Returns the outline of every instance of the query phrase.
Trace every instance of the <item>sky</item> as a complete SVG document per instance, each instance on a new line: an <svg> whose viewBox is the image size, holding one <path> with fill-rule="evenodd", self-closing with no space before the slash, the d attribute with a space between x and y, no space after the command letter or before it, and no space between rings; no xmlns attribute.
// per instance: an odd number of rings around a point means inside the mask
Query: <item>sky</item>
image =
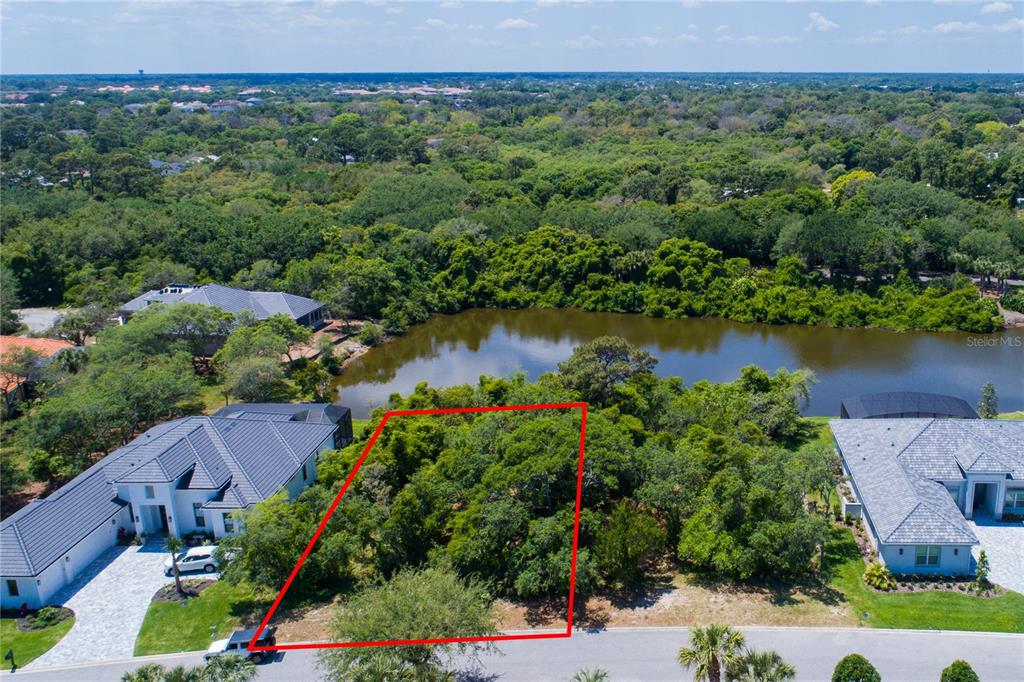
<svg viewBox="0 0 1024 682"><path fill-rule="evenodd" d="M707 71L1024 72L1024 2L919 0L912 1L852 0L840 2L771 1L723 2L676 0L659 2L576 0L436 2L266 0L126 0L117 2L0 0L0 73L132 73L141 68L148 73L516 71Z"/></svg>

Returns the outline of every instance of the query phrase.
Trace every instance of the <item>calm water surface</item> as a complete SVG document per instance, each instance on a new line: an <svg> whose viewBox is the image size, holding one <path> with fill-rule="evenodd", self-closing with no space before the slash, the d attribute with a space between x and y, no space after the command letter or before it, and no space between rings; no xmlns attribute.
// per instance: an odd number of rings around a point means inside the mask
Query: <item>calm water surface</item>
<svg viewBox="0 0 1024 682"><path fill-rule="evenodd" d="M806 367L814 371L819 381L813 388L811 401L804 411L807 415L836 415L842 398L864 393L895 390L912 390L956 395L975 405L982 385L988 380L996 384L1002 411L1024 409L1024 328L987 335L963 333L896 333L878 330L744 324L720 319L668 320L635 315L564 310L531 309L527 310L472 310L453 315L437 315L395 340L368 352L349 366L337 380L341 401L352 408L355 417L366 417L374 407L385 404L390 393L408 393L422 380L438 387L477 382L479 375L506 375L522 370L533 378L568 358L575 346L603 335L620 335L658 357L657 374L682 377L687 384L703 379L719 382L734 379L743 365L756 364L769 370Z"/></svg>

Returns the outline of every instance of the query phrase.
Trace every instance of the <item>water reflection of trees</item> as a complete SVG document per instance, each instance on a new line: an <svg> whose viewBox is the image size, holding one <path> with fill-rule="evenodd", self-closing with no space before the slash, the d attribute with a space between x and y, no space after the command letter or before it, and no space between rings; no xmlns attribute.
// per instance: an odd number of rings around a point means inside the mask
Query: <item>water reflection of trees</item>
<svg viewBox="0 0 1024 682"><path fill-rule="evenodd" d="M896 333L879 330L749 324L720 319L662 319L637 315L587 312L567 309L528 309L524 310L471 310L453 315L436 315L404 336L375 349L349 366L337 381L337 387L392 384L411 363L421 363L421 375L415 379L445 385L479 373L489 373L497 365L512 370L543 355L539 346L575 346L603 335L617 335L665 357L659 371L664 374L682 373L679 361L666 357L673 354L698 358L704 376L734 376L741 366L755 361L771 370L780 367L808 367L823 379L834 373L889 377L883 390L893 387L916 388L905 384L923 363L935 368L969 366L978 376L978 385L1004 372L998 365L1016 361L1006 356L1006 348L979 353L968 347L968 334ZM450 363L436 372L423 372L422 365L451 355L467 371L435 376L452 369ZM688 382L702 377L696 375L684 377ZM868 381L855 381L851 384L873 384ZM941 380L932 390L941 389Z"/></svg>

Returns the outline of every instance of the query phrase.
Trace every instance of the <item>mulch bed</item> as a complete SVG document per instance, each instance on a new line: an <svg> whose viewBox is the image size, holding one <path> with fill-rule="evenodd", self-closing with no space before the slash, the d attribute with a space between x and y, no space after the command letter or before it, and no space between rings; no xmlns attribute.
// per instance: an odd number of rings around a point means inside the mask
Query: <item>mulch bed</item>
<svg viewBox="0 0 1024 682"><path fill-rule="evenodd" d="M897 585L890 593L902 593L932 591L939 591L959 593L982 598L991 598L1000 596L1006 593L1006 589L998 585L991 585L986 589L979 593L976 588L976 580L966 577L950 577L946 578L930 576L894 575ZM886 592L878 589L868 585L871 590L878 592Z"/></svg>
<svg viewBox="0 0 1024 682"><path fill-rule="evenodd" d="M194 579L181 581L184 594L178 592L174 583L168 585L163 587L154 594L152 602L161 602L184 603L189 599L198 595L204 590L215 583L217 580L209 579Z"/></svg>
<svg viewBox="0 0 1024 682"><path fill-rule="evenodd" d="M46 623L36 623L33 618L34 613L24 618L20 617L16 618L16 625L18 630L22 632L31 632L46 629L54 626L74 616L74 612L70 609L65 607L51 607L58 610L60 614L56 620Z"/></svg>

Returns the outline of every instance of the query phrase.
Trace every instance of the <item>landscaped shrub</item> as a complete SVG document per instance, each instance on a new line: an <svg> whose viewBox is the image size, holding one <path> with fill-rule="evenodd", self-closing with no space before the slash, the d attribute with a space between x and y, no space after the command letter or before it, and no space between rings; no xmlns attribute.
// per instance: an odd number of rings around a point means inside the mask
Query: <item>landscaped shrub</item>
<svg viewBox="0 0 1024 682"><path fill-rule="evenodd" d="M374 346L380 343L383 338L383 332L380 326L370 322L366 322L362 327L357 336L357 340L361 343L367 346Z"/></svg>
<svg viewBox="0 0 1024 682"><path fill-rule="evenodd" d="M876 590L889 591L895 589L897 586L896 580L884 565L876 562L871 564L865 571L863 578L865 583Z"/></svg>
<svg viewBox="0 0 1024 682"><path fill-rule="evenodd" d="M1010 290L1000 298L1000 302L1003 308L1014 311L1024 313L1024 287L1018 287Z"/></svg>
<svg viewBox="0 0 1024 682"><path fill-rule="evenodd" d="M881 682L881 676L871 663L865 658L858 654L850 654L839 661L832 675L832 682Z"/></svg>
<svg viewBox="0 0 1024 682"><path fill-rule="evenodd" d="M70 611L60 607L46 606L39 609L36 613L26 616L25 623L30 630L39 630L53 626L65 620L71 615Z"/></svg>
<svg viewBox="0 0 1024 682"><path fill-rule="evenodd" d="M950 665L943 670L940 677L940 682L980 682L980 678L977 674L967 662L961 659L957 659Z"/></svg>

